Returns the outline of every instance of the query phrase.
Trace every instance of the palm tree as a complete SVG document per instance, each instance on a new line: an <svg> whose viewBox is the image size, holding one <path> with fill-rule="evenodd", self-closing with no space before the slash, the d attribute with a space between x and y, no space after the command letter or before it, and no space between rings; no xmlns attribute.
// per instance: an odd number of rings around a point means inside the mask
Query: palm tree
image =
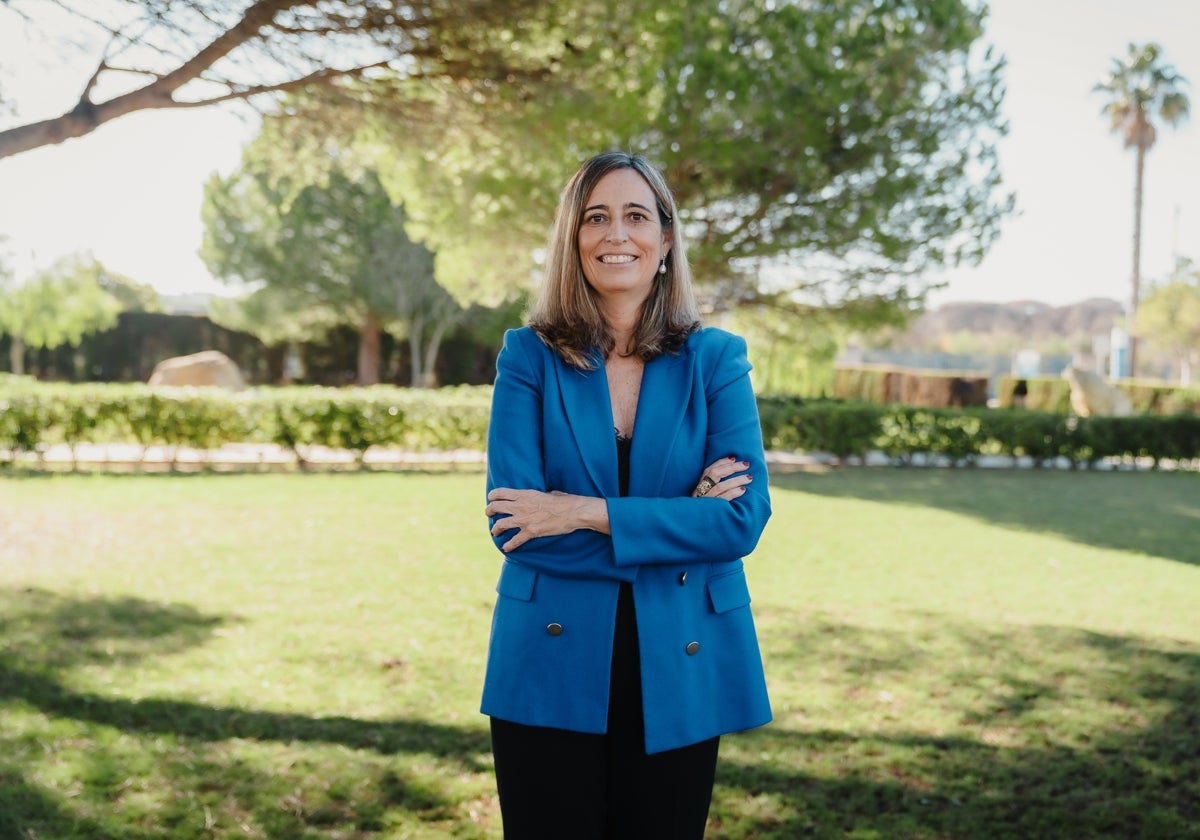
<svg viewBox="0 0 1200 840"><path fill-rule="evenodd" d="M1134 375L1136 368L1136 338L1133 333L1140 295L1140 264L1144 163L1146 153L1155 143L1157 132L1153 120L1159 118L1168 125L1175 125L1188 115L1189 101L1181 89L1187 82L1172 66L1160 60L1161 47L1154 42L1139 46L1130 42L1126 59L1114 58L1108 76L1094 87L1094 92L1104 93L1108 98L1101 112L1110 117L1112 132L1122 131L1125 148L1135 148L1137 152L1134 205L1133 261L1129 306L1127 322L1130 328L1129 345L1129 375Z"/></svg>

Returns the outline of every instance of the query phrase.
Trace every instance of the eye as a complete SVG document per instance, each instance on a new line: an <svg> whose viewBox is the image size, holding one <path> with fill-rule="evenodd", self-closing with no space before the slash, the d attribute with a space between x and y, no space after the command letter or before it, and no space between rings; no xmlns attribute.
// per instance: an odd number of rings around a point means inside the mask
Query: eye
<svg viewBox="0 0 1200 840"><path fill-rule="evenodd" d="M643 213L639 211L634 211L629 214L629 218L632 222L639 223L643 222L648 221L648 217Z"/></svg>
<svg viewBox="0 0 1200 840"><path fill-rule="evenodd" d="M585 216L584 221L587 224L602 224L607 220L604 214L599 212L595 212Z"/></svg>

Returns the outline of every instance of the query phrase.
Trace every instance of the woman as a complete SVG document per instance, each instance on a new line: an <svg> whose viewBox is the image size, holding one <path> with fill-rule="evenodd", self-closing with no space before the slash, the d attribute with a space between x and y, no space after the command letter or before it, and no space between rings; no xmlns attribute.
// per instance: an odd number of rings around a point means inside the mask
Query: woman
<svg viewBox="0 0 1200 840"><path fill-rule="evenodd" d="M674 200L661 175L641 157L609 152L587 161L565 186L550 242L544 284L527 327L507 333L497 364L488 448L488 514L494 541L503 553L481 710L491 716L493 752L506 838L702 838L711 796L720 735L765 724L771 716L741 558L752 552L771 512L761 434L743 339L714 328L701 329Z"/></svg>

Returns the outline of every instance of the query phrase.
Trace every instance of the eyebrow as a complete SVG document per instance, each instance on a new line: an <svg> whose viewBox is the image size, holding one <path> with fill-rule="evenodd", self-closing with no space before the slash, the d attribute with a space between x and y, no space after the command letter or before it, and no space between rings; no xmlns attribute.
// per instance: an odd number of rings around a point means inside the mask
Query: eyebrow
<svg viewBox="0 0 1200 840"><path fill-rule="evenodd" d="M636 202L629 202L624 205L624 209L637 208L649 214L653 213L650 209ZM585 208L583 212L586 213L598 209L608 210L608 206L604 204L596 204Z"/></svg>

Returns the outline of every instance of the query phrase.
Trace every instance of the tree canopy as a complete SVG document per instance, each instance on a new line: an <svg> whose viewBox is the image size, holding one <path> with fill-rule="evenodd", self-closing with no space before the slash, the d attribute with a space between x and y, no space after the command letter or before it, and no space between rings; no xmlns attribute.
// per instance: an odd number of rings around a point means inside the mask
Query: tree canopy
<svg viewBox="0 0 1200 840"><path fill-rule="evenodd" d="M101 280L103 268L96 260L74 256L65 258L20 285L14 285L9 275L0 273L0 332L9 334L12 340L10 347L11 371L16 374L24 374L24 355L26 348L54 348L64 344L77 345L85 335L110 328L116 323L121 304L104 289Z"/></svg>
<svg viewBox="0 0 1200 840"><path fill-rule="evenodd" d="M206 187L204 259L215 276L243 283L256 291L232 313L230 303L214 312L266 339L299 340L336 324L350 325L360 333L358 383L379 383L381 331L409 335L415 366L413 384L429 384L441 339L461 310L453 298L435 282L432 252L408 238L404 207L392 201L372 171L353 177L336 168L321 181L293 180L255 158L253 145L247 152L247 165L227 178L215 175Z"/></svg>
<svg viewBox="0 0 1200 840"><path fill-rule="evenodd" d="M354 150L355 166L374 170L396 202L407 208L409 233L437 254L437 278L461 303L502 300L531 285L559 189L575 166L595 152L617 147L644 154L664 169L682 207L681 220L707 307L718 310L748 305L807 316L818 310L865 324L891 319L917 305L945 267L978 260L991 244L1012 201L1002 193L994 144L1002 134L1003 61L981 46L986 7L972 0L748 0L538 2L534 0L432 0L428 3L273 0L114 0L98 8L95 29L110 39L76 107L54 120L0 132L0 156L83 133L108 119L144 107L191 107L295 91L304 95L268 99L274 136L306 133L315 145ZM23 14L34 24L45 7L34 0L8 0L0 14ZM94 8L85 0L62 0L58 5L77 15ZM142 77L147 83L117 92L110 79ZM338 151L328 161L349 165Z"/></svg>
<svg viewBox="0 0 1200 840"><path fill-rule="evenodd" d="M1200 266L1182 260L1173 275L1168 281L1152 287L1139 308L1136 323L1136 333L1147 340L1150 345L1170 355L1178 364L1181 383L1185 387L1191 385L1192 367L1200 363Z"/></svg>
<svg viewBox="0 0 1200 840"><path fill-rule="evenodd" d="M0 26L24 26L30 37L45 41L47 29L68 25L74 41L94 60L91 75L80 80L80 98L54 117L0 130L0 158L85 135L107 122L136 111L167 108L193 108L313 87L334 88L348 81L368 79L383 73L411 80L450 80L463 85L486 85L538 77L550 71L555 51L528 55L512 50L494 32L520 26L546 5L536 0L428 0L419 4L394 0L375 0L369 3L337 0L110 0L101 4L90 0L6 0L0 7Z"/></svg>
<svg viewBox="0 0 1200 840"><path fill-rule="evenodd" d="M979 260L993 241L1012 200L1001 193L995 143L1005 130L1001 115L1003 61L979 45L986 11L959 0L813 0L767 4L745 0L697 0L693 2L608 7L602 20L584 17L569 36L570 49L536 96L522 97L498 89L486 95L445 84L423 85L420 96L437 119L416 126L388 103L414 100L405 80L378 79L362 90L369 107L339 121L336 130L360 129L356 143L374 148L388 187L404 195L417 235L434 244L447 286L477 295L530 282L532 264L515 256L541 246L560 186L584 157L613 146L645 154L664 169L676 193L698 280L713 310L752 303L800 313L831 308L875 323L920 300L943 267ZM335 121L327 115L314 121L322 130Z"/></svg>

